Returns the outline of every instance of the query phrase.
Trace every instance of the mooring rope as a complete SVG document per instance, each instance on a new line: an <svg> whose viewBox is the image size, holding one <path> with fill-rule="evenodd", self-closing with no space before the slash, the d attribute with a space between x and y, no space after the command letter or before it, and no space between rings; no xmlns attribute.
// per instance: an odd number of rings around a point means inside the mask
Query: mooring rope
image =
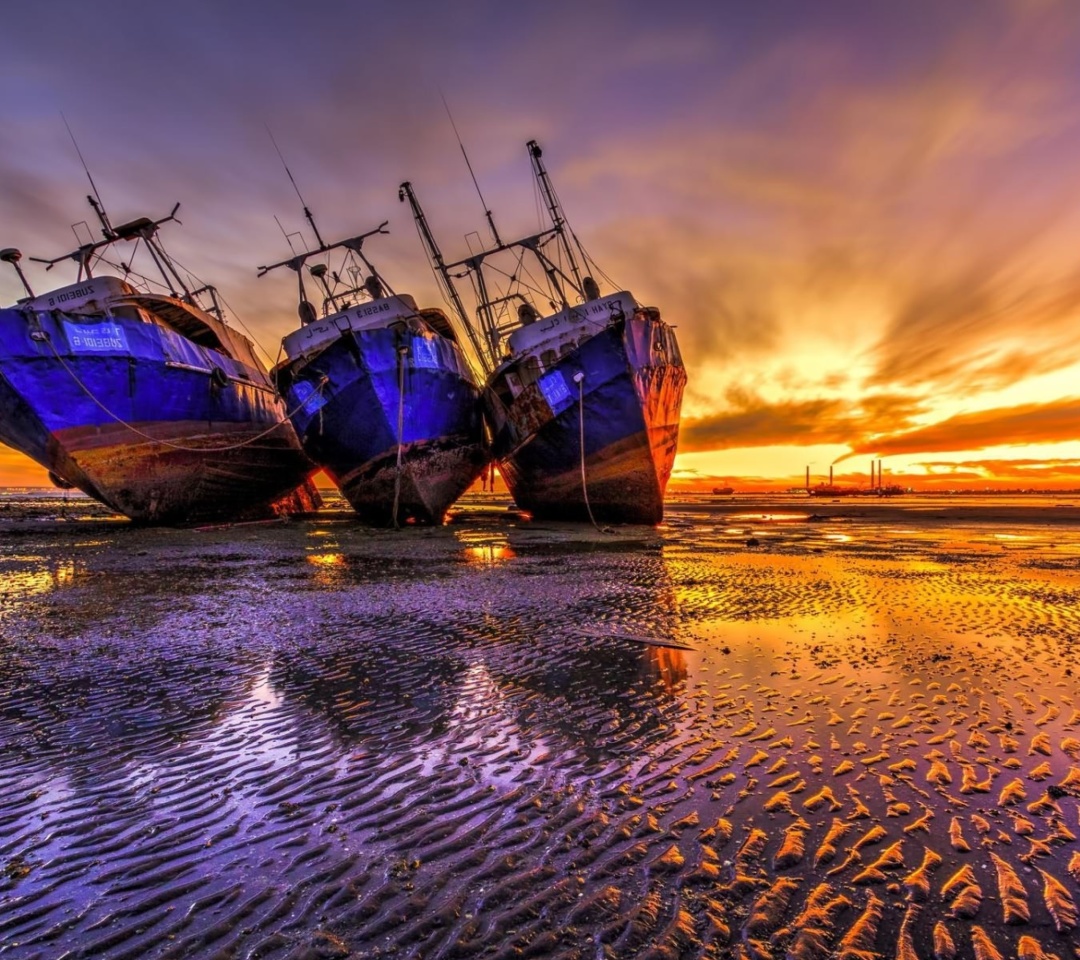
<svg viewBox="0 0 1080 960"><path fill-rule="evenodd" d="M96 397L57 351L48 333L45 330L45 341L60 364L93 403L112 419L136 435L157 444L184 452L200 453L213 452L225 452L246 447L262 439L280 428L285 421L278 422L259 434L238 443L218 446L191 447L155 437L146 433L116 414ZM287 420L301 409L310 400L310 396L285 415ZM317 387L316 395L320 395L328 382L328 378L324 376Z"/></svg>
<svg viewBox="0 0 1080 960"><path fill-rule="evenodd" d="M398 517L400 494L403 453L404 401L405 359L408 348L399 348L398 355L398 382L399 398L397 422L397 450L392 518L395 529L400 529Z"/></svg>
<svg viewBox="0 0 1080 960"><path fill-rule="evenodd" d="M593 515L589 501L587 487L586 472L585 436L583 386L584 375L581 371L574 376L579 388L579 430L580 464L581 477L584 500L590 522L598 532L605 532L597 523Z"/></svg>

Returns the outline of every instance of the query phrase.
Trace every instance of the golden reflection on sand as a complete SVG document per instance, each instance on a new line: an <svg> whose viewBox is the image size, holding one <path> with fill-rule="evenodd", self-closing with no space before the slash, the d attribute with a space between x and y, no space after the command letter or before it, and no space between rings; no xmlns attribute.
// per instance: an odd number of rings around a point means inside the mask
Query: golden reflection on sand
<svg viewBox="0 0 1080 960"><path fill-rule="evenodd" d="M318 567L336 567L344 565L345 561L344 555L340 553L325 553L321 554L309 554L306 559L309 564Z"/></svg>
<svg viewBox="0 0 1080 960"><path fill-rule="evenodd" d="M731 520L697 505L648 538L485 522L385 535L346 526L307 537L278 526L185 538L137 533L110 554L89 552L92 576L22 555L17 569L70 588L38 601L32 579L8 604L19 635L0 660L11 723L1 729L0 814L11 837L0 860L0 890L19 939L38 955L335 956L649 957L694 960L1076 960L1080 887L1080 523L1049 525L1033 514L953 522L936 507L919 517L894 505L852 503L794 522L777 506ZM134 542L155 560L208 571L184 597L134 573L150 562L130 548ZM249 615L253 589L264 617Z"/></svg>
<svg viewBox="0 0 1080 960"><path fill-rule="evenodd" d="M22 570L4 573L0 579L0 586L4 591L29 596L42 595L73 584L76 580L77 572L76 563L72 560L57 562L46 562L38 569ZM35 566L44 558L32 557L17 557L16 560L34 562Z"/></svg>
<svg viewBox="0 0 1080 960"><path fill-rule="evenodd" d="M455 536L463 548L463 556L467 563L480 566L493 567L514 558L516 554L506 535L455 529Z"/></svg>
<svg viewBox="0 0 1080 960"><path fill-rule="evenodd" d="M308 566L313 568L312 579L313 584L320 588L333 588L343 585L347 580L347 559L344 554L337 552L310 553L304 558Z"/></svg>

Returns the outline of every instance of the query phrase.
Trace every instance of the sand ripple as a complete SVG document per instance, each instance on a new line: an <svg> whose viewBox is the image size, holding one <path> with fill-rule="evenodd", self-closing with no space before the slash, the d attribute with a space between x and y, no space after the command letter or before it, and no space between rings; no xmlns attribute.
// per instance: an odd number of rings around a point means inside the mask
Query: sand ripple
<svg viewBox="0 0 1080 960"><path fill-rule="evenodd" d="M1058 522L1051 536L998 548L985 527L902 516L736 523L694 505L662 531L555 531L481 513L440 531L371 532L342 519L207 531L142 531L110 524L23 534L0 549L0 956L23 958L607 957L708 958L1073 957L1080 889L1080 696L1074 676L1080 602L1080 527Z"/></svg>

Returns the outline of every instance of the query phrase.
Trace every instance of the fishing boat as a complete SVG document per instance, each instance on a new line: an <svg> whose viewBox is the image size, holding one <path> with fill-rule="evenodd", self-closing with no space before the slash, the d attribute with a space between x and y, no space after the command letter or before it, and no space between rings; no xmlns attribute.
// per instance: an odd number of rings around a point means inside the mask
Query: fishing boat
<svg viewBox="0 0 1080 960"><path fill-rule="evenodd" d="M0 441L43 465L56 485L77 488L134 521L155 524L179 524L261 518L316 509L320 501L309 476L315 469L303 452L283 405L250 340L225 323L214 287L191 288L157 239L160 226L175 219L179 204L164 219L141 218L113 227L99 201L90 198L105 237L54 260L39 260L49 268L69 258L79 265L77 282L36 296L19 264L21 253L12 247L0 251L0 259L15 268L27 296L0 312ZM161 272L164 293L137 288L127 265L117 269L128 277L93 274L109 247L124 243L142 244Z"/></svg>
<svg viewBox="0 0 1080 960"><path fill-rule="evenodd" d="M394 293L363 251L365 239L387 231L385 222L370 232L330 244L324 243L308 207L303 207L318 247L259 270L259 276L284 265L297 273L300 327L282 340L285 359L273 371L279 390L292 408L291 419L307 454L334 482L364 523L374 526L442 523L448 509L480 475L489 461L478 384L459 345L457 333L446 314L437 308L419 308L411 295ZM305 272L317 284L323 296L319 313L306 297ZM337 250L345 252L341 267L332 270L323 259L308 266L308 260Z"/></svg>
<svg viewBox="0 0 1080 960"><path fill-rule="evenodd" d="M538 519L655 524L663 519L665 493L676 451L681 401L687 377L673 328L663 320L657 308L640 304L627 289L603 293L595 277L600 273L570 228L542 160L542 152L535 140L527 144L536 180L548 211L552 227L521 239L503 242L489 210L485 211L495 244L454 263L446 263L409 182L401 186L401 198L409 201L429 257L463 322L472 325L454 285L456 277L469 276L477 293L477 352L487 372L483 405L498 468L518 506ZM499 256L511 258L511 267L498 268ZM531 260L540 278L534 279L526 264Z"/></svg>

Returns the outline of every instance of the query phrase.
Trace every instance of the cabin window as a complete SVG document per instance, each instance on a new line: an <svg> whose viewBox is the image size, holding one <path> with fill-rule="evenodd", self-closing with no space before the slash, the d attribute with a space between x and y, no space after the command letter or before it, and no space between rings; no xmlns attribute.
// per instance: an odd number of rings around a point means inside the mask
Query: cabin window
<svg viewBox="0 0 1080 960"><path fill-rule="evenodd" d="M539 360L534 356L528 356L521 364L518 368L522 387L527 387L536 381L541 374Z"/></svg>
<svg viewBox="0 0 1080 960"><path fill-rule="evenodd" d="M140 322L144 322L144 318L142 313L137 307L131 306L114 306L109 308L109 314L121 320Z"/></svg>
<svg viewBox="0 0 1080 960"><path fill-rule="evenodd" d="M540 362L545 369L549 369L555 366L558 360L558 356L555 350L551 349L543 350L540 357Z"/></svg>

